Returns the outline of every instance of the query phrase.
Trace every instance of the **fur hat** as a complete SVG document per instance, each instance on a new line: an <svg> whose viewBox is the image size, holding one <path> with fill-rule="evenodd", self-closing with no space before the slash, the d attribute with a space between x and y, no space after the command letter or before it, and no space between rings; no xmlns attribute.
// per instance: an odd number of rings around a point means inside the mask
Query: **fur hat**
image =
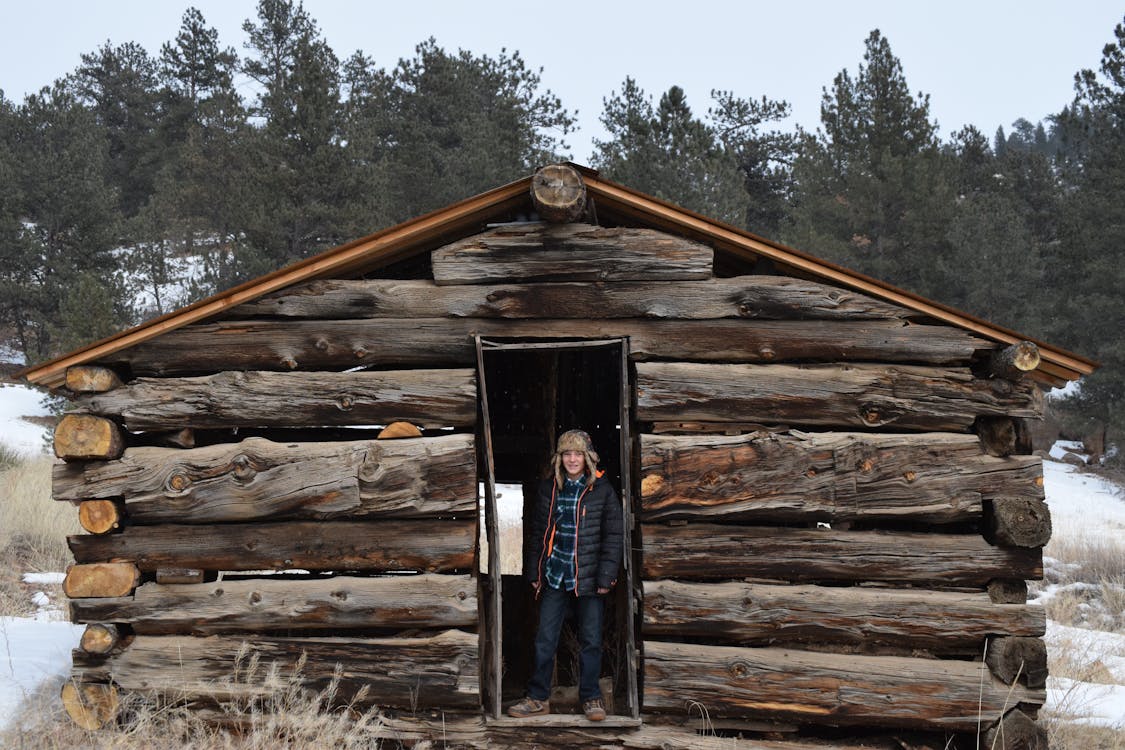
<svg viewBox="0 0 1125 750"><path fill-rule="evenodd" d="M562 465L562 453L569 451L577 451L583 453L586 464L585 469L588 485L593 485L596 478L599 456L594 450L590 436L584 431L575 429L565 432L559 436L553 460L553 467L556 483L559 488L563 487L566 472Z"/></svg>

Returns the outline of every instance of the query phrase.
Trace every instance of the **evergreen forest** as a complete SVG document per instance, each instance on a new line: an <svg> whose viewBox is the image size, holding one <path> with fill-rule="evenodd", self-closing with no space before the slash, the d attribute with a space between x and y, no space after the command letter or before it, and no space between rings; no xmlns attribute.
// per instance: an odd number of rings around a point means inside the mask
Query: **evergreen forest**
<svg viewBox="0 0 1125 750"><path fill-rule="evenodd" d="M295 0L260 0L241 52L225 45L200 12L190 8L159 50L111 41L85 55L72 73L16 103L0 93L0 343L32 364L334 246L529 174L539 165L572 157L565 140L576 124L576 114L541 84L541 73L512 50L493 56L443 49L434 38L419 42L412 57L385 68L360 51L343 60L327 44L314 18ZM1107 32L1099 69L1075 71L1073 98L1038 122L1021 119L990 134L969 126L942 139L926 94L911 91L888 39L875 29L867 36L863 58L825 83L816 131L789 126L789 103L741 91L688 92L645 92L629 77L607 94L600 118L609 136L596 144L590 164L608 178L1100 361L1102 367L1062 404L1077 430L1105 430L1118 446L1125 437L1125 20Z"/></svg>

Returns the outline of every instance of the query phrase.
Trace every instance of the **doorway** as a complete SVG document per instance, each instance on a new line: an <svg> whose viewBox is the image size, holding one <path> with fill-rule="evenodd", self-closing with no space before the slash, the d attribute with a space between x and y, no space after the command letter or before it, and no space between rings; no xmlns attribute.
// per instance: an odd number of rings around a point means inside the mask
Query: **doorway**
<svg viewBox="0 0 1125 750"><path fill-rule="evenodd" d="M547 476L555 438L566 430L580 428L589 433L600 458L599 466L623 503L625 542L622 577L607 599L603 639L602 689L611 714L621 717L639 717L633 608L633 569L631 535L631 414L627 340L516 342L478 339L478 361L481 404L480 476L484 478L482 548L488 547L489 569L480 571L482 612L483 696L490 713L499 716L503 707L523 696L532 667L532 644L537 626L537 603L522 570L528 543L523 521L530 518L540 482ZM559 642L552 712L577 708L577 642L568 626Z"/></svg>

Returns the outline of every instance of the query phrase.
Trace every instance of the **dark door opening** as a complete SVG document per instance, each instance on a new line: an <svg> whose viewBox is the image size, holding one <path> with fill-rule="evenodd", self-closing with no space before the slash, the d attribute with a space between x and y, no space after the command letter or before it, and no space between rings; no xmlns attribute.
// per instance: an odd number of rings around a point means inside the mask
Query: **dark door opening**
<svg viewBox="0 0 1125 750"><path fill-rule="evenodd" d="M483 344L481 360L489 439L482 442L482 477L487 476L489 449L496 491L495 537L497 544L499 563L490 574L483 568L479 574L490 577L485 598L500 594L491 616L482 618L483 628L498 629L500 637L492 641L502 654L496 674L486 678L486 705L508 704L523 696L532 666L532 644L537 626L537 603L521 569L527 541L523 519L530 519L538 484L547 476L555 438L565 430L579 428L589 432L600 458L599 466L618 494L629 519L628 380L624 340L592 342L553 342L549 344ZM629 601L632 588L630 545L626 542L626 564L617 587L607 600L603 640L602 688L612 715L637 717L636 683L632 609ZM577 643L572 631L566 627L558 651L552 710L557 712L577 703Z"/></svg>

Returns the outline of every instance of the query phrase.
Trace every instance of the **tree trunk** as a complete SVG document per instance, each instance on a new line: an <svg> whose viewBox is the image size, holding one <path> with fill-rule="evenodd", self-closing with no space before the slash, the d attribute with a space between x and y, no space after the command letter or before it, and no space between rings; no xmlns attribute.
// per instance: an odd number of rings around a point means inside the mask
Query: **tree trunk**
<svg viewBox="0 0 1125 750"><path fill-rule="evenodd" d="M112 560L132 560L144 572L171 567L189 567L207 570L284 570L288 569L446 572L471 569L474 557L476 516L459 520L429 519L369 522L295 522L251 525L177 526L126 527L122 533L102 536L81 535L68 537L68 543L78 562L89 563ZM102 593L98 596L121 596L125 593Z"/></svg>
<svg viewBox="0 0 1125 750"><path fill-rule="evenodd" d="M438 248L431 255L434 281L438 284L476 284L493 282L560 281L608 281L705 279L711 277L713 252L710 246L650 229L621 227L611 228L572 223L568 224L523 224L496 228Z"/></svg>
<svg viewBox="0 0 1125 750"><path fill-rule="evenodd" d="M140 378L127 387L77 400L81 408L95 414L121 417L129 430L138 431L189 427L199 429L261 426L298 427L388 423L402 419L426 426L462 426L475 424L476 412L475 372L467 369L335 373L222 372L216 375L190 378Z"/></svg>
<svg viewBox="0 0 1125 750"><path fill-rule="evenodd" d="M688 583L668 580L644 581L644 636L651 638L705 638L728 645L763 645L792 643L841 644L857 647L891 646L906 649L924 649L937 653L981 653L986 636L1000 633L1019 636L1042 636L1046 630L1043 608L993 604L987 594L850 587L776 586L736 582L716 583Z"/></svg>
<svg viewBox="0 0 1125 750"><path fill-rule="evenodd" d="M911 311L867 296L812 281L789 277L760 275L671 282L557 283L440 286L429 280L316 280L299 284L229 310L225 319L267 318L310 319L399 318L550 318L609 319L613 318L686 319L741 318L759 320L902 320L912 315Z"/></svg>
<svg viewBox="0 0 1125 750"><path fill-rule="evenodd" d="M475 456L472 435L457 435L409 440L279 444L260 438L188 450L157 448L129 448L119 461L56 466L53 495L60 500L125 497L130 523L203 523L288 518L424 517L458 515L472 516L476 510Z"/></svg>
<svg viewBox="0 0 1125 750"><path fill-rule="evenodd" d="M757 433L734 436L689 436L641 435L641 513L646 520L678 518L719 520L796 521L906 521L948 523L980 520L982 497L1011 494L1043 495L1035 480L1041 477L1041 460L1035 457L1000 459L982 455L975 436L938 433L888 435L868 433L796 433L788 434Z"/></svg>
<svg viewBox="0 0 1125 750"><path fill-rule="evenodd" d="M700 703L713 717L758 717L837 726L879 726L964 732L975 731L982 718L985 724L997 720L1005 709L1018 703L1042 705L1046 694L1017 686L1010 688L987 675L981 676L981 664L965 661L813 653L766 648L758 649L645 641L645 709L657 712L685 712L690 703Z"/></svg>
<svg viewBox="0 0 1125 750"><path fill-rule="evenodd" d="M207 635L238 632L259 633L292 630L328 630L382 628L475 628L478 619L476 583L470 575L423 575L377 578L341 577L301 580L270 579L232 580L186 585L143 584L130 598L71 601L71 619L75 622L114 622L130 624L137 634L180 634Z"/></svg>
<svg viewBox="0 0 1125 750"><path fill-rule="evenodd" d="M996 577L1032 579L1042 578L1041 550L993 547L978 535L943 535L926 533L850 532L708 524L701 523L677 527L644 524L642 569L644 578L677 578L697 580L722 580L749 578L802 582L849 582L878 581L919 584L935 587L982 587Z"/></svg>
<svg viewBox="0 0 1125 750"><path fill-rule="evenodd" d="M646 420L755 421L759 422L853 427L951 431L966 431L979 414L1041 416L1043 400L1039 388L1030 382L1018 384L974 379L968 369L939 369L927 367L875 365L778 365L675 363L642 363L637 365L637 417Z"/></svg>

